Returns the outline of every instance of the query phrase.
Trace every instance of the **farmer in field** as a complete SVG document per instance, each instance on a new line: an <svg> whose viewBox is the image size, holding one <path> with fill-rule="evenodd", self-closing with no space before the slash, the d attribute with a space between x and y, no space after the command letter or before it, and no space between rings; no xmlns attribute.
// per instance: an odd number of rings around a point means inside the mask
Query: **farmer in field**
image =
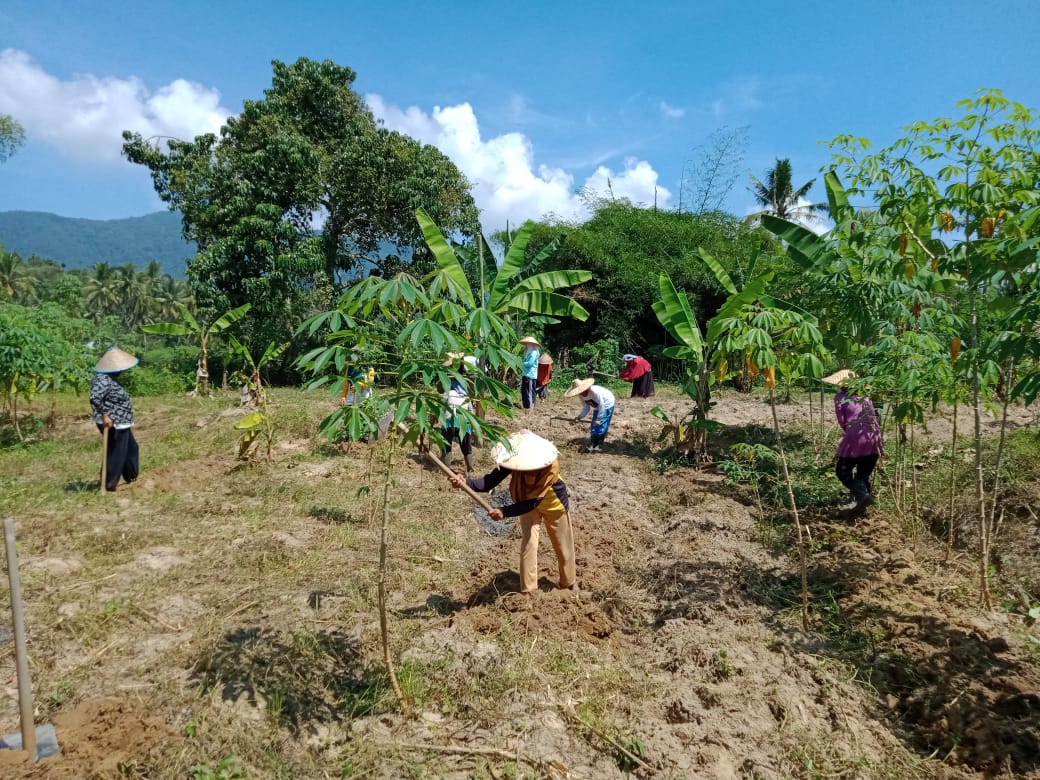
<svg viewBox="0 0 1040 780"><path fill-rule="evenodd" d="M838 447L835 462L835 473L839 480L851 492L852 502L841 508L854 516L862 516L873 502L871 476L880 456L884 454L881 428L873 403L870 398L852 392L848 386L851 380L856 378L856 374L850 370L844 369L821 379L824 383L839 387L834 403L837 420L844 433Z"/></svg>
<svg viewBox="0 0 1040 780"><path fill-rule="evenodd" d="M648 361L642 357L634 354L625 354L622 358L625 364L620 374L621 379L632 383L632 392L631 397L637 397L648 398L654 395L654 386L651 367Z"/></svg>
<svg viewBox="0 0 1040 780"><path fill-rule="evenodd" d="M348 406L356 405L372 395L372 389L375 379L375 372L373 367L364 368L357 366L350 366L347 371L341 394L341 406Z"/></svg>
<svg viewBox="0 0 1040 780"><path fill-rule="evenodd" d="M449 408L444 414L441 423L441 433L445 441L442 451L442 461L450 464L453 442L458 440L465 461L467 473L473 472L472 443L473 437L471 427L457 418L456 411L460 409L473 413L474 408L468 397L469 391L465 382L453 377L444 398ZM449 352L444 366L456 366L461 374L467 375L470 369L475 367L477 362L475 356L465 356L461 353Z"/></svg>
<svg viewBox="0 0 1040 780"><path fill-rule="evenodd" d="M105 490L115 491L121 477L129 484L137 479L139 472L139 447L132 431L134 420L132 402L127 392L117 381L123 372L137 365L139 361L135 356L113 346L98 361L91 384L89 398L93 413L93 419L102 435L108 429L105 471Z"/></svg>
<svg viewBox="0 0 1040 780"><path fill-rule="evenodd" d="M532 409L535 405L539 360L539 342L531 336L526 336L518 342L525 347L525 353L523 359L523 371L521 381L521 396L523 409Z"/></svg>
<svg viewBox="0 0 1040 780"><path fill-rule="evenodd" d="M567 397L578 396L583 404L582 410L575 420L581 421L591 410L590 441L589 452L600 452L607 434L609 430L614 410L615 398L612 392L606 388L595 384L592 378L575 379L568 390L563 394Z"/></svg>
<svg viewBox="0 0 1040 780"><path fill-rule="evenodd" d="M548 387L551 381L553 366L553 358L547 353L540 355L538 362L536 391L536 395L543 400L548 400Z"/></svg>
<svg viewBox="0 0 1040 780"><path fill-rule="evenodd" d="M491 451L497 467L483 477L466 479L456 474L449 482L457 489L466 484L476 492L489 492L508 476L510 493L514 503L504 507L492 509L490 515L493 520L501 520L505 517L518 517L522 531L520 571L521 593L530 594L538 590L538 547L539 525L544 524L557 559L559 588L576 590L575 557L567 487L559 475L558 451L552 443L526 429L510 437L506 445L499 444Z"/></svg>

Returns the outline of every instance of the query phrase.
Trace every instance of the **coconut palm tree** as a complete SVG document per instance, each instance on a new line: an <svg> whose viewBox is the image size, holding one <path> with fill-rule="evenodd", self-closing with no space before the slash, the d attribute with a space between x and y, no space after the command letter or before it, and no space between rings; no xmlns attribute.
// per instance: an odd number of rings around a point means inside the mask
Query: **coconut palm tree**
<svg viewBox="0 0 1040 780"><path fill-rule="evenodd" d="M827 210L827 203L802 203L816 180L810 180L796 189L793 184L792 166L788 158L776 159L776 166L766 171L766 179L764 183L755 176L751 175L752 185L751 190L756 200L763 208L751 216L755 219L763 214L769 214L782 219L797 221L811 221L819 217L819 212Z"/></svg>
<svg viewBox="0 0 1040 780"><path fill-rule="evenodd" d="M120 301L119 281L114 269L106 262L95 263L84 280L83 291L85 308L89 317L95 321L101 321L105 316L117 312Z"/></svg>
<svg viewBox="0 0 1040 780"><path fill-rule="evenodd" d="M19 255L7 251L0 245L0 300L27 305L35 302L35 280L29 268Z"/></svg>

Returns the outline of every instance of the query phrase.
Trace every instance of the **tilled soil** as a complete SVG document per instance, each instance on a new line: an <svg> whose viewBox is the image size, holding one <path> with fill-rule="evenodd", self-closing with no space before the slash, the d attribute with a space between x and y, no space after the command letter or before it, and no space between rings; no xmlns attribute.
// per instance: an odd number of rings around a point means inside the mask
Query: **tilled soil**
<svg viewBox="0 0 1040 780"><path fill-rule="evenodd" d="M587 428L560 419L578 411L572 399L551 399L509 425L527 427L555 441L572 498L580 592L557 591L555 558L543 532L539 593L518 595L518 533L498 537L478 524L464 496L410 455L397 470L395 489L411 497L406 520L429 524L452 539L450 558L430 547L393 548L391 609L408 627L399 659L472 684L473 698L457 708L426 707L411 715L357 713L349 719L320 696L298 702L289 739L300 756L295 776L343 776L343 755L352 755L351 772L363 777L566 777L570 778L649 777L1040 777L1040 668L1019 619L1002 611L979 613L968 596L973 574L970 555L944 564L939 546L907 535L880 509L853 525L823 507L802 517L811 540L812 625L801 627L798 564L771 540L793 532L786 516L760 516L710 468L657 470L653 401L621 399L603 453L587 453ZM348 669L376 636L373 616L342 609L347 581L365 581L373 569L371 545L339 551L342 575L330 570L326 583L285 581L281 590L227 594L250 583L213 571L221 596L185 581L134 623L132 641L113 638L115 658L68 643L52 660L70 669L97 667L97 690L54 718L64 753L33 768L7 760L14 777L116 776L176 748L182 726L152 687L139 694L133 686L160 677L175 701L188 701L200 682L211 697L213 722L261 722L273 688L256 682L256 669L276 676L280 658L296 658L291 632L305 621L326 642L322 683L342 692L361 682ZM144 499L196 486L198 512L215 518L210 544L233 547L235 559L258 568L333 547L329 526L360 522L328 506L285 517L277 532L256 538L237 526L236 513L261 510L253 497L199 489L231 472L230 464L207 457L157 470L120 498L119 513L156 519ZM175 537L150 543L98 587L125 594L142 578L190 567L203 548ZM481 690L516 654L549 645L565 649L575 682L565 687L540 684L537 669L479 706ZM362 475L370 468L368 449L360 445L289 470L270 469L286 485ZM727 394L713 415L729 426L772 426L771 409L761 399ZM28 556L22 565L51 568L66 587L76 587L80 563L69 549ZM220 624L224 639L214 648L193 626L201 613ZM777 407L782 426L809 420L805 402ZM660 403L672 415L688 408L684 399ZM12 684L7 655L1 658L9 698ZM4 730L17 731L17 721L5 709Z"/></svg>

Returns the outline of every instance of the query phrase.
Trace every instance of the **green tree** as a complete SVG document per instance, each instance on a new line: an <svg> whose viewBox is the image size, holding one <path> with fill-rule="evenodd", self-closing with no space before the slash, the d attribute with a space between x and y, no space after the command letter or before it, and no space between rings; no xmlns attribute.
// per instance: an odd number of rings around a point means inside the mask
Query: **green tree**
<svg viewBox="0 0 1040 780"><path fill-rule="evenodd" d="M571 295L590 313L587 320L548 327L545 332L547 346L557 356L599 340L614 340L624 352L646 354L654 363L655 377L682 376L682 365L663 358L659 345L668 343L666 333L650 307L659 294L658 277L663 272L690 297L702 327L727 296L697 254L702 248L728 269L735 269L740 259L749 257L759 236L765 236L763 264L778 272L776 287L785 285L783 270L774 265L774 247L778 246L762 231L720 211L696 216L637 207L623 201L596 201L592 218L578 224L555 223L536 225L528 249L533 254L565 232L568 240L544 263L545 270L576 269L592 272L592 279L576 288Z"/></svg>
<svg viewBox="0 0 1040 780"><path fill-rule="evenodd" d="M105 317L118 312L120 303L120 282L118 272L107 263L101 262L93 266L83 284L83 291L85 310L89 317L95 321L99 321Z"/></svg>
<svg viewBox="0 0 1040 780"><path fill-rule="evenodd" d="M465 178L440 151L380 126L353 87L355 72L327 60L322 63L303 58L290 65L274 61L272 84L262 99L246 101L240 115L230 118L219 136L201 135L190 141L168 140L165 153L137 134L124 132L126 157L149 168L159 197L183 214L184 237L198 242L199 254L190 262L189 278L201 309L215 312L251 303L249 336L254 349L273 340L281 342L306 315L329 306L336 288L362 270L391 244L395 255L408 258L424 252L413 210L422 205L448 232L471 231L478 216Z"/></svg>
<svg viewBox="0 0 1040 780"><path fill-rule="evenodd" d="M207 325L200 324L185 305L178 306L181 322L164 322L141 326L141 330L145 333L168 336L190 336L200 347L200 355L196 377L196 385L193 392L196 396L200 393L209 394L208 350L210 337L226 330L249 312L250 304L244 304L225 313ZM266 360L272 360L284 350L279 349L276 355L264 354Z"/></svg>
<svg viewBox="0 0 1040 780"><path fill-rule="evenodd" d="M430 216L422 209L418 209L416 215L426 242L439 267L431 276L434 291L445 291L471 309L484 309L498 316L513 314L544 315L551 318L564 317L584 321L589 313L572 298L556 291L560 289L579 285L590 280L593 274L584 270L540 270L565 239L561 234L534 255L528 256L527 247L535 225L529 220L513 235L500 268L481 235L476 246L457 246L453 249Z"/></svg>
<svg viewBox="0 0 1040 780"><path fill-rule="evenodd" d="M446 291L447 301L430 294L416 278L403 273L389 279L371 277L351 287L341 298L336 308L305 321L300 329L311 334L328 333L326 344L301 357L300 363L313 377L310 387L330 385L338 397L346 368L358 351L376 351L389 357L377 367L389 389L355 405L340 407L322 422L320 432L332 439L347 433L352 438L385 438L381 492L382 515L378 577L379 618L384 659L392 687L402 708L409 706L397 681L389 639L387 595L391 587L388 568L393 470L400 447L407 442L416 443L425 438L443 446L439 420L450 410L442 391L455 379L469 384L471 400L497 411L502 418L511 417L517 392L481 371L463 376L455 366L444 366L445 353L482 354L489 364L519 369L519 359L511 353L516 337L509 324L489 311L476 318L460 303L465 293L459 284ZM502 441L507 434L501 427L486 422L465 409L455 409L456 418L483 440Z"/></svg>
<svg viewBox="0 0 1040 780"><path fill-rule="evenodd" d="M6 162L24 142L25 138L25 133L20 123L11 116L4 114L0 114L0 163Z"/></svg>
<svg viewBox="0 0 1040 780"><path fill-rule="evenodd" d="M836 164L845 170L850 183L849 194L871 198L886 232L876 231L879 247L896 259L894 271L907 279L931 273L951 274L960 290L966 325L965 349L959 359L970 385L974 411L975 493L980 542L980 588L983 605L990 607L989 569L995 517L997 483L990 488L992 502L988 504L981 438L983 405L994 380L1001 375L1000 358L1023 359L1040 357L1029 352L1037 342L1023 336L1033 328L1037 311L1029 306L1009 305L1016 300L1027 300L1038 285L1037 242L1040 196L1035 186L1040 174L1040 129L1036 115L1026 107L1005 98L999 91L988 90L958 104L961 116L913 123L904 137L872 154L867 140L843 134L832 141ZM1028 374L1015 388L1028 398ZM987 332L985 324L999 320L999 327Z"/></svg>
<svg viewBox="0 0 1040 780"><path fill-rule="evenodd" d="M0 244L0 301L24 304L32 303L35 299L35 287L34 278L29 268L19 255L8 251Z"/></svg>
<svg viewBox="0 0 1040 780"><path fill-rule="evenodd" d="M776 159L775 166L767 171L765 182L752 175L752 192L758 204L764 208L758 214L768 214L784 219L798 220L815 218L819 211L827 209L827 203L801 203L807 196L815 182L815 178L796 188L793 183L792 167L789 159Z"/></svg>

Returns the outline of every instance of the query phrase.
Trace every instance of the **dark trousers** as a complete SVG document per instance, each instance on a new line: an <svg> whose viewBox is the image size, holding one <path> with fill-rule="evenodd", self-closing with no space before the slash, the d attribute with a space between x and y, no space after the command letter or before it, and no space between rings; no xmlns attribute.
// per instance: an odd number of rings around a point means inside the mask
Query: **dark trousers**
<svg viewBox="0 0 1040 780"><path fill-rule="evenodd" d="M537 382L537 378L521 377L521 391L522 405L524 409L529 409L534 408L535 402Z"/></svg>
<svg viewBox="0 0 1040 780"><path fill-rule="evenodd" d="M115 491L121 477L128 483L136 480L139 474L139 448L131 428L121 429L111 428L109 432L106 465L106 490ZM99 432L103 431L103 426L98 425Z"/></svg>
<svg viewBox="0 0 1040 780"><path fill-rule="evenodd" d="M871 476L879 458L877 454L857 457L838 457L835 466L835 474L841 482L852 494L858 502L870 496L872 491Z"/></svg>
<svg viewBox="0 0 1040 780"><path fill-rule="evenodd" d="M536 389L536 393L537 397L543 400L548 400L548 384L544 384L542 385L537 385Z"/></svg>
<svg viewBox="0 0 1040 780"><path fill-rule="evenodd" d="M452 445L455 440L459 441L460 448L464 456L468 456L472 454L472 434L468 432L462 436L460 429L456 427L441 427L441 433L445 440L446 446L446 455L450 455Z"/></svg>

